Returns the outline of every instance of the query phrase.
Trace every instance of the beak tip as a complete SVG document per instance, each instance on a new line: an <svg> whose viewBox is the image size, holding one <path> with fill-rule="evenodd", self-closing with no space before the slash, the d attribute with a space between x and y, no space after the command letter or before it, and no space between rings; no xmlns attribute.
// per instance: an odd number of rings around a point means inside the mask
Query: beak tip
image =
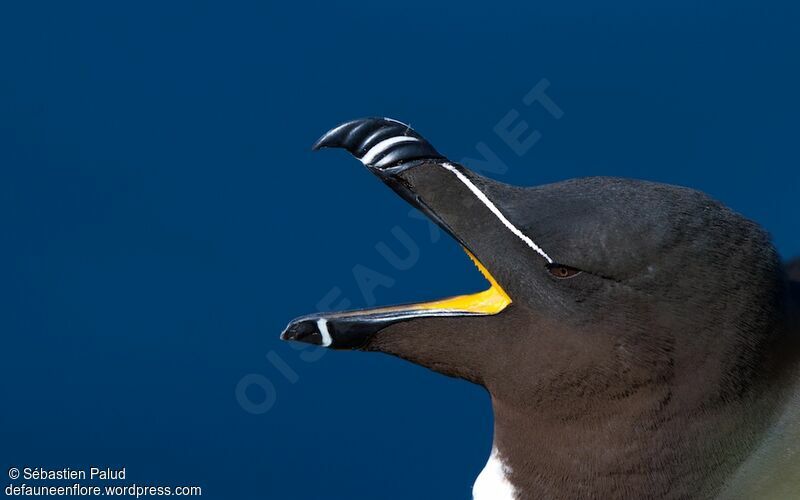
<svg viewBox="0 0 800 500"><path fill-rule="evenodd" d="M348 139L352 129L364 123L367 119L361 119L344 123L328 131L319 138L312 146L312 151L317 151L323 148L343 148L352 153L353 146Z"/></svg>
<svg viewBox="0 0 800 500"><path fill-rule="evenodd" d="M326 136L322 136L311 146L311 150L313 151L317 151L327 146L326 143Z"/></svg>
<svg viewBox="0 0 800 500"><path fill-rule="evenodd" d="M322 336L317 327L315 321L305 320L295 320L288 325L280 335L280 339L284 341L294 341L306 343L314 345L322 345Z"/></svg>

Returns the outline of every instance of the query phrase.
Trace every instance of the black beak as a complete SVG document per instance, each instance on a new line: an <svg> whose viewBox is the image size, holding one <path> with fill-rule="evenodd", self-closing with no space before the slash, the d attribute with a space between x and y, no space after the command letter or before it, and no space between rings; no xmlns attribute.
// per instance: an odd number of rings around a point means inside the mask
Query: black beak
<svg viewBox="0 0 800 500"><path fill-rule="evenodd" d="M435 311L423 309L416 309L414 305L410 305L335 314L312 315L299 318L294 320L289 324L281 335L282 340L292 340L337 349L357 349L364 346L371 337L388 326L413 319L417 317L444 316L464 316L475 315L464 312L456 314L445 311Z"/></svg>
<svg viewBox="0 0 800 500"><path fill-rule="evenodd" d="M323 148L340 148L345 149L376 173L386 172L414 161L430 159L445 159L422 136L403 123L385 118L366 118L345 123L327 132L312 146L313 151Z"/></svg>
<svg viewBox="0 0 800 500"><path fill-rule="evenodd" d="M341 148L347 150L397 193L424 213L462 244L470 256L493 287L483 292L433 302L342 313L319 314L301 317L292 321L281 335L282 340L291 340L340 349L356 349L364 346L372 336L391 325L423 317L471 316L497 314L512 301L473 254L472 249L418 193L405 172L426 165L440 171L447 162L446 158L437 152L429 142L405 124L386 118L366 118L345 123L327 132L314 144L313 149L328 148ZM429 184L440 185L444 192L453 189L454 175L448 175L441 183L434 179ZM459 210L464 202L454 195ZM461 195L465 191L459 183Z"/></svg>
<svg viewBox="0 0 800 500"><path fill-rule="evenodd" d="M465 248L471 250L469 246L435 211L430 208L401 176L404 171L425 163L437 163L446 162L447 158L439 153L425 138L405 124L394 119L373 117L354 120L343 124L325 133L312 147L314 151L324 148L343 148L362 162L367 168L400 196L413 206L417 208L448 233Z"/></svg>

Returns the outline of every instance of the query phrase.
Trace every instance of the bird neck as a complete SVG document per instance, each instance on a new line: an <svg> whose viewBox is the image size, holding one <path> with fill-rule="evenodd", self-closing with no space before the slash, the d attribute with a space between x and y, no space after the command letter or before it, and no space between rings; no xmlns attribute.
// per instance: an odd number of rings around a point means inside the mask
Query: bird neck
<svg viewBox="0 0 800 500"><path fill-rule="evenodd" d="M726 402L714 401L691 406L667 385L647 391L639 391L619 400L598 401L582 408L580 412L560 412L545 408L517 408L493 397L495 419L494 458L500 460L507 478L516 492L516 498L583 498L708 497L713 495L746 459L775 418L783 396L763 387L749 392L738 400Z"/></svg>

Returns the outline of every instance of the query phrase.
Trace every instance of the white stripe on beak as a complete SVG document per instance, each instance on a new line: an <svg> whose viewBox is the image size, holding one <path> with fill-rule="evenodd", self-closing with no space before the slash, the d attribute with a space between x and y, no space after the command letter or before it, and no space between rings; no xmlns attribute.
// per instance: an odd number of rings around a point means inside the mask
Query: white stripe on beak
<svg viewBox="0 0 800 500"><path fill-rule="evenodd" d="M408 142L419 142L418 138L406 136L399 136L386 139L380 142L371 148L364 155L360 160L365 165L370 166L373 161L381 154L387 150L387 149L396 144Z"/></svg>
<svg viewBox="0 0 800 500"><path fill-rule="evenodd" d="M322 338L321 345L324 347L329 347L332 343L332 338L329 332L327 324L327 320L325 318L321 318L317 320L317 326L319 331Z"/></svg>

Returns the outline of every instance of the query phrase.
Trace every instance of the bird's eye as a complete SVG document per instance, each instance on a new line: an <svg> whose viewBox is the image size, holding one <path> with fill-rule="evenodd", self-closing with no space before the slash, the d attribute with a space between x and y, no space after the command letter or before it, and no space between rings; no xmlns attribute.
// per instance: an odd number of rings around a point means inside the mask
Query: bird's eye
<svg viewBox="0 0 800 500"><path fill-rule="evenodd" d="M547 266L550 274L559 279L566 279L571 278L581 273L582 271L573 267L563 265L554 263Z"/></svg>

